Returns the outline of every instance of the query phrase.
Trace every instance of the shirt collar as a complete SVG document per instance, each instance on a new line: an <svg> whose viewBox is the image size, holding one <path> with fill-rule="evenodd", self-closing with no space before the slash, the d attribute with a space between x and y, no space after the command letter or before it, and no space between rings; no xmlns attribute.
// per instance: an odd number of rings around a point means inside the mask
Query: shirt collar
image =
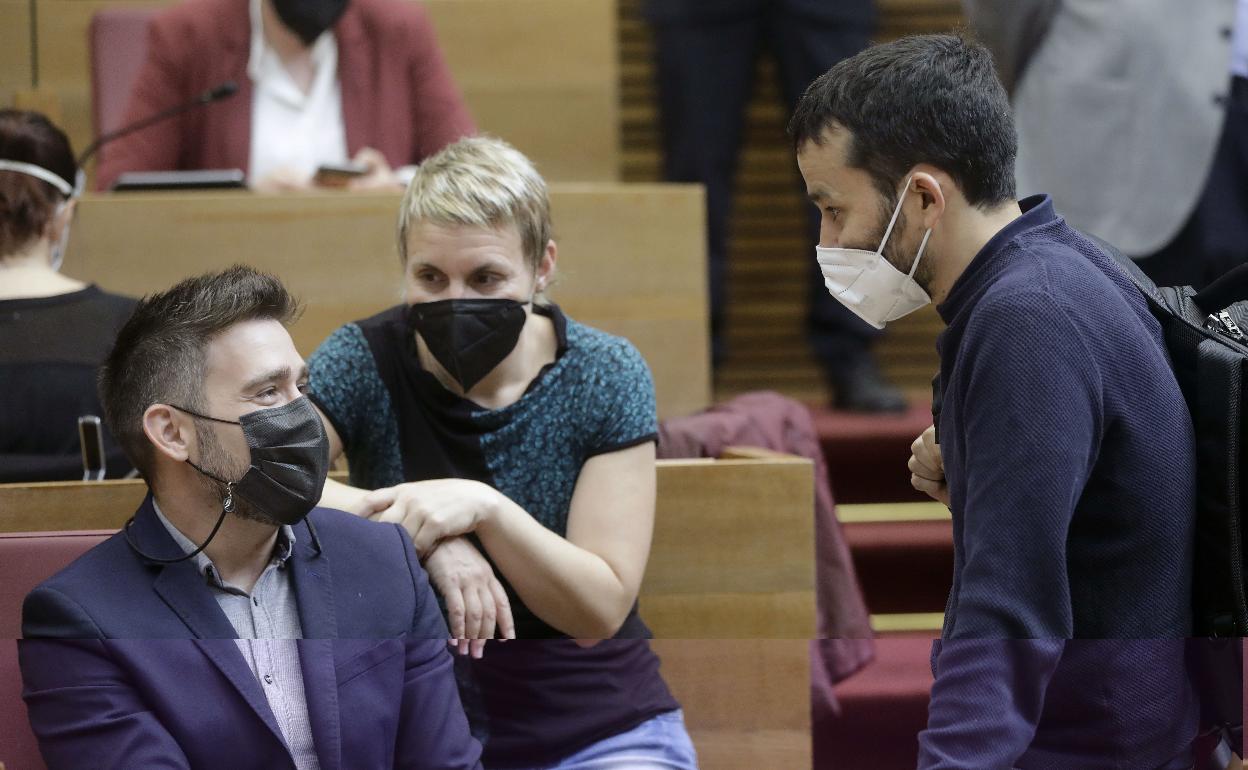
<svg viewBox="0 0 1248 770"><path fill-rule="evenodd" d="M272 559L270 563L280 567L284 565L291 555L296 541L293 528L288 525L283 525L279 528ZM153 496L152 506L158 520L181 549L188 554L200 547L188 538L169 521ZM204 552L200 551L191 560L199 573L205 574L219 587L225 587L219 576L219 572L211 560Z"/></svg>
<svg viewBox="0 0 1248 770"><path fill-rule="evenodd" d="M969 298L976 294L975 289L989 272L991 267L1010 242L1023 232L1048 223L1058 218L1050 197L1045 194L1031 196L1019 201L1021 214L995 234L981 249L955 282L949 293L936 310L947 325L956 317Z"/></svg>

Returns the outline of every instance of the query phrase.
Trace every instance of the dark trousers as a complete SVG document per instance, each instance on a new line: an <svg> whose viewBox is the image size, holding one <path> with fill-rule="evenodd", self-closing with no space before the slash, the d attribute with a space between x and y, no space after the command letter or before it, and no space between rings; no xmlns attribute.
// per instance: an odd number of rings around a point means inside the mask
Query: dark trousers
<svg viewBox="0 0 1248 770"><path fill-rule="evenodd" d="M1224 126L1205 187L1195 209L1183 227L1171 242L1155 254L1136 262L1159 286L1191 285L1200 288L1235 267L1248 262L1248 79L1237 77L1232 80Z"/></svg>
<svg viewBox="0 0 1248 770"><path fill-rule="evenodd" d="M767 47L777 59L781 89L789 114L808 85L837 62L868 46L872 27L866 24L832 23L777 9L764 9L754 13L705 21L679 20L654 25L666 179L677 182L696 182L705 185L707 197L707 238L713 357L718 362L723 359L728 226L731 210L732 184L743 136L745 113L752 87L757 55ZM866 356L869 343L879 333L856 317L827 293L812 250L818 238L819 215L812 205L809 222L809 301L808 330L817 359L829 370L842 369Z"/></svg>

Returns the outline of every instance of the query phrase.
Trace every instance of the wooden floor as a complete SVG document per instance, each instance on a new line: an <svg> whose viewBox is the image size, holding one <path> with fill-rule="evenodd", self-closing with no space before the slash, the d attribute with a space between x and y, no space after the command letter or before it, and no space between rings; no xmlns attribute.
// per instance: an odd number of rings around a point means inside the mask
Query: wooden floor
<svg viewBox="0 0 1248 770"><path fill-rule="evenodd" d="M821 401L828 395L803 334L807 266L813 257L813 245L807 242L805 207L809 205L801 194L796 166L784 129L787 117L777 88L774 62L766 55L759 60L754 93L748 109L746 135L740 163L731 232L727 328L729 357L718 373L715 389L719 399L750 390L770 388L804 400ZM640 0L619 0L621 73L622 177L625 181L653 181L661 178L661 158L650 33L639 14ZM930 308L893 324L879 347L879 357L886 372L911 393L930 394L930 382L938 364L933 343L939 326L935 312ZM880 41L915 32L949 31L962 22L958 0L880 0Z"/></svg>

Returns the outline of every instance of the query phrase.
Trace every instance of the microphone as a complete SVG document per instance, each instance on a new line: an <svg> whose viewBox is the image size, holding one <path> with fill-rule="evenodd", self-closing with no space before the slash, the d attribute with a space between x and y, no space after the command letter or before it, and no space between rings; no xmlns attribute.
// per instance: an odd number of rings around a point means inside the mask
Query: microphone
<svg viewBox="0 0 1248 770"><path fill-rule="evenodd" d="M104 145L112 141L187 111L233 96L240 89L235 81L226 81L201 93L192 100L166 109L113 131L101 135L94 140L78 158L78 166L82 166Z"/></svg>

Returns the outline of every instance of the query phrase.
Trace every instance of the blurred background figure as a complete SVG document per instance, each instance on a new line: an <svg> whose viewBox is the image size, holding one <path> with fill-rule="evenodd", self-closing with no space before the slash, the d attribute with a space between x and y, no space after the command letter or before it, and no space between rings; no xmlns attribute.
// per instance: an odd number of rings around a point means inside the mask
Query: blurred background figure
<svg viewBox="0 0 1248 770"><path fill-rule="evenodd" d="M402 185L401 167L414 164L456 139L474 133L475 127L447 68L425 10L420 3L383 0L188 0L156 15L149 29L147 57L130 96L123 126L188 101L230 80L240 87L234 96L187 112L117 140L102 150L97 175L98 188L107 189L123 171L238 168L244 170L252 187L269 191L310 188L319 166L356 164L366 172L347 182L352 189L396 189Z"/></svg>
<svg viewBox="0 0 1248 770"><path fill-rule="evenodd" d="M653 26L666 178L670 181L702 183L707 189L707 234L713 358L717 366L727 355L724 335L729 221L732 211L732 190L757 58L763 49L771 50L777 61L780 88L788 114L808 85L835 63L867 47L876 20L872 0L647 0L643 5L644 16ZM807 330L816 358L833 389L835 407L868 412L896 412L906 408L901 392L882 377L871 351L871 342L880 334L834 301L827 292L813 258L808 266L809 304ZM818 212L810 208L810 248L818 239Z"/></svg>
<svg viewBox="0 0 1248 770"><path fill-rule="evenodd" d="M1198 0L1178 6L1165 0L1027 0L1005 3L990 0L962 0L975 33L992 49L1002 80L1011 91L1019 140L1017 173L1019 197L1042 191L1050 193L1059 212L1075 227L1117 245L1160 285L1202 285L1248 259L1248 0Z"/></svg>
<svg viewBox="0 0 1248 770"><path fill-rule="evenodd" d="M0 482L78 480L84 477L77 422L80 415L102 415L96 391L96 370L113 345L116 333L134 308L134 301L59 274L58 269L67 244L78 192L79 170L66 135L39 113L0 109L0 395ZM106 464L110 479L127 474L132 468L109 434L104 433Z"/></svg>

